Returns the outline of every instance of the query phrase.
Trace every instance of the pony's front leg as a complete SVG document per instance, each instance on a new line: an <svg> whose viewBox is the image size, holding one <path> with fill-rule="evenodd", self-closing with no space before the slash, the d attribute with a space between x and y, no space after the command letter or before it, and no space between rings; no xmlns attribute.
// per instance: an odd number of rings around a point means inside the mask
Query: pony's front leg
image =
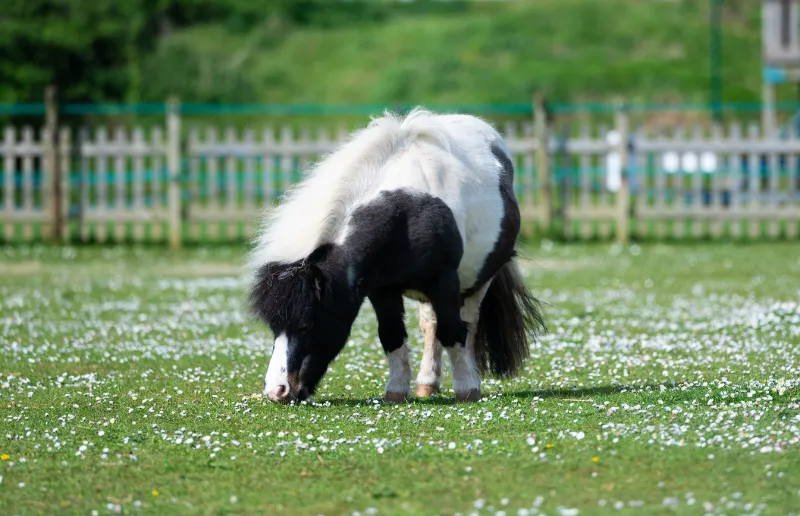
<svg viewBox="0 0 800 516"><path fill-rule="evenodd" d="M411 374L406 328L403 320L404 312L402 292L391 290L383 290L368 296L375 311L378 322L378 335L389 362L389 379L386 386L384 401L391 403L397 403L407 401L410 388Z"/></svg>
<svg viewBox="0 0 800 516"><path fill-rule="evenodd" d="M424 341L423 353L418 374L416 378L416 397L428 397L435 393L439 392L440 386L442 347L436 336L436 316L430 303L420 303L419 320L423 335Z"/></svg>
<svg viewBox="0 0 800 516"><path fill-rule="evenodd" d="M461 310L461 317L467 326L467 338L464 346L456 345L447 349L453 373L453 388L455 392L456 401L463 402L479 401L481 397L481 378L475 354L475 341L478 322L480 314L480 305L488 289L489 283L488 281L480 290L465 300Z"/></svg>
<svg viewBox="0 0 800 516"><path fill-rule="evenodd" d="M436 315L436 337L447 352L451 362L453 378L453 387L457 401L476 401L480 396L480 378L474 354L474 329L470 330L471 322L477 322L477 316L463 318L463 315L470 314L474 311L471 306L464 310L460 310L461 302L459 279L456 271L448 271L440 276L437 282L428 294L430 300Z"/></svg>
<svg viewBox="0 0 800 516"><path fill-rule="evenodd" d="M387 354L389 365L389 378L385 390L384 401L388 403L401 403L408 401L408 394L410 386L411 372L409 361L409 352L407 344L403 343L401 347Z"/></svg>
<svg viewBox="0 0 800 516"><path fill-rule="evenodd" d="M462 402L479 401L481 397L481 379L478 370L474 353L474 331L470 328L465 346L458 344L450 348L446 348L451 364L453 379L453 388L455 392L455 397L457 402Z"/></svg>

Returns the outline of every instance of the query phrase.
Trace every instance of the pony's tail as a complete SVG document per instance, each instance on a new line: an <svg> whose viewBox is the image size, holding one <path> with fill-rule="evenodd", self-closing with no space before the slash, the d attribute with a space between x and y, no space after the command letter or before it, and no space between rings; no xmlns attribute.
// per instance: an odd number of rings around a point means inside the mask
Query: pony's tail
<svg viewBox="0 0 800 516"><path fill-rule="evenodd" d="M539 301L530 293L523 280L516 261L511 259L494 276L481 303L475 340L475 356L480 373L484 375L488 373L496 377L510 377L516 375L529 355L529 336L535 339L546 328L543 318Z"/></svg>

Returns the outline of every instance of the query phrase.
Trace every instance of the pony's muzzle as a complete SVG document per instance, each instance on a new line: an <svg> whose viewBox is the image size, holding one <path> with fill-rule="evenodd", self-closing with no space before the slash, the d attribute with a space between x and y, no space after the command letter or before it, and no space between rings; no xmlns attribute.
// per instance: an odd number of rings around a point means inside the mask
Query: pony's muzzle
<svg viewBox="0 0 800 516"><path fill-rule="evenodd" d="M288 403L292 398L288 386L289 385L277 385L269 392L267 397L270 401L277 402Z"/></svg>
<svg viewBox="0 0 800 516"><path fill-rule="evenodd" d="M304 386L295 391L291 390L288 385L277 385L272 391L268 393L267 398L271 401L279 403L288 403L292 401L303 401L309 397L309 391Z"/></svg>

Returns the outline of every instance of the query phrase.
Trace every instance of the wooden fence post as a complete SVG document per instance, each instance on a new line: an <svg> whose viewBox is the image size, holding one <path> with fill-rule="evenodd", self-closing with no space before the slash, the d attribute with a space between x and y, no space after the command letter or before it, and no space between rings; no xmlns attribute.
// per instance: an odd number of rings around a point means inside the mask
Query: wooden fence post
<svg viewBox="0 0 800 516"><path fill-rule="evenodd" d="M16 132L14 127L10 125L6 125L3 129L3 147L5 147L2 164L4 169L3 186L2 212L3 218L3 238L8 243L14 240L15 230L14 218L15 198L15 187L14 182L15 172L15 160L14 151L16 139Z"/></svg>
<svg viewBox="0 0 800 516"><path fill-rule="evenodd" d="M551 231L552 217L552 208L550 172L549 145L549 131L547 117L543 95L537 94L534 99L534 124L536 163L540 194L539 198L541 218L541 224L545 233Z"/></svg>
<svg viewBox="0 0 800 516"><path fill-rule="evenodd" d="M58 110L55 86L51 85L45 89L45 125L41 139L43 147L43 163L44 179L42 183L42 194L41 199L42 207L47 214L46 220L42 228L42 237L46 240L56 240L62 235L62 186L60 174L60 166L58 132Z"/></svg>
<svg viewBox="0 0 800 516"><path fill-rule="evenodd" d="M180 148L181 133L180 124L180 102L174 97L167 102L167 143L168 201L169 231L169 248L178 250L181 246L181 181Z"/></svg>
<svg viewBox="0 0 800 516"><path fill-rule="evenodd" d="M59 224L60 231L59 236L63 242L68 243L71 238L70 222L69 218L70 202L70 175L71 153L71 135L69 127L63 127L59 129L58 140L58 151L59 157L58 174L60 178L58 183L60 190L58 197L60 203L59 212L60 213Z"/></svg>
<svg viewBox="0 0 800 516"><path fill-rule="evenodd" d="M619 140L617 152L619 156L620 172L620 186L617 195L617 210L616 233L617 242L621 244L628 244L630 236L630 197L629 164L628 142L629 136L629 122L627 106L623 100L618 105L615 115L615 122L616 130L619 136Z"/></svg>

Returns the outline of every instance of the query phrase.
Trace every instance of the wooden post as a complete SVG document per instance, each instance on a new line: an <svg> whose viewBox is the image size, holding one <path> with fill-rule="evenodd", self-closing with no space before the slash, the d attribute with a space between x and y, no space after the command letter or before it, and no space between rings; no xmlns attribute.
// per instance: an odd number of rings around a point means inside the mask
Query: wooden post
<svg viewBox="0 0 800 516"><path fill-rule="evenodd" d="M615 116L615 122L616 130L619 136L619 141L617 150L620 162L620 186L617 195L617 210L616 233L617 242L621 244L628 244L630 235L630 222L629 218L630 204L629 163L628 145L629 133L629 122L627 108L624 102L619 102Z"/></svg>
<svg viewBox="0 0 800 516"><path fill-rule="evenodd" d="M167 104L167 140L166 145L167 149L168 195L169 237L169 248L178 250L181 246L181 178L180 155L180 104L176 98L170 98Z"/></svg>
<svg viewBox="0 0 800 516"><path fill-rule="evenodd" d="M59 129L58 142L59 163L58 170L60 194L58 196L60 207L59 211L60 215L59 223L60 231L59 235L62 241L66 243L70 242L71 236L69 215L70 203L70 189L69 184L71 156L71 135L68 127L63 127Z"/></svg>
<svg viewBox="0 0 800 516"><path fill-rule="evenodd" d="M543 95L537 94L534 99L534 123L535 141L536 165L538 174L540 195L539 198L541 218L541 224L545 232L551 231L552 215L552 206L550 176L549 143L549 131L547 117Z"/></svg>
<svg viewBox="0 0 800 516"><path fill-rule="evenodd" d="M15 233L14 215L15 207L15 187L14 183L16 159L14 153L16 146L16 132L13 126L9 125L4 127L3 136L3 142L5 149L3 160L4 175L3 180L3 237L8 244L14 239Z"/></svg>
<svg viewBox="0 0 800 516"><path fill-rule="evenodd" d="M43 238L47 240L56 240L62 235L62 187L60 173L60 167L58 133L58 112L56 92L56 87L50 84L45 91L45 99L46 113L45 125L42 137L45 179L42 183L42 207L48 214L47 220L43 226L42 231Z"/></svg>

